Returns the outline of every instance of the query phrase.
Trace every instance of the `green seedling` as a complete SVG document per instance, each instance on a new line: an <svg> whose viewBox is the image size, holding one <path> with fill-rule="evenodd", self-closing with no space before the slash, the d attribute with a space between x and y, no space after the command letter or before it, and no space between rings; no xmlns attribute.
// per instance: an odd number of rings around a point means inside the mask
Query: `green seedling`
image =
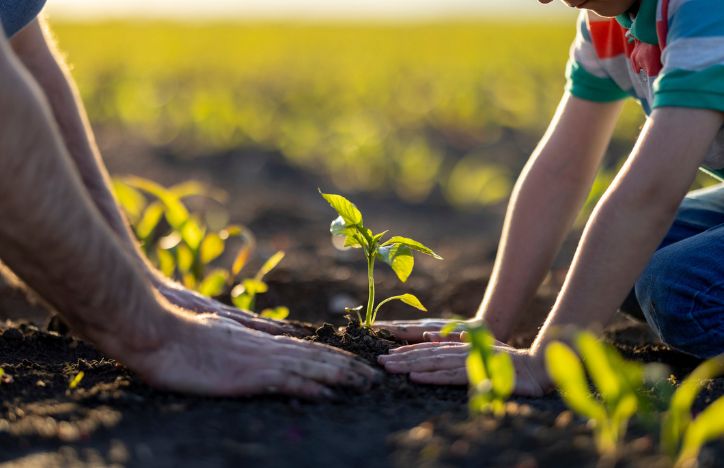
<svg viewBox="0 0 724 468"><path fill-rule="evenodd" d="M84 377L84 371L79 371L70 382L69 385L69 389L73 390L74 389L78 386Z"/></svg>
<svg viewBox="0 0 724 468"><path fill-rule="evenodd" d="M239 279L240 273L247 262L255 244L254 236L245 226L229 225L219 230L211 229L200 215L190 212L183 200L188 197L201 197L222 203L226 195L195 182L188 182L167 188L149 180L137 177L129 177L113 181L115 195L128 217L134 232L144 252L166 277L178 280L186 287L208 297L216 297L231 290L231 300L238 308L254 311L256 296L269 290L262 278L278 264L284 256L284 252L278 252L267 260L255 277ZM230 269L211 268L211 264L223 254L231 238L238 238L243 242ZM262 310L262 316L279 320L286 318L290 312L285 306ZM144 193L153 199L147 203Z"/></svg>
<svg viewBox="0 0 724 468"><path fill-rule="evenodd" d="M444 337L456 329L465 332L462 338L470 344L470 350L466 360L466 369L468 377L470 390L469 403L469 410L472 414L487 413L492 413L499 417L505 413L505 404L515 388L515 371L511 356L505 352L496 352L494 348L495 340L492 334L485 325L471 326L462 322L452 322L441 329L441 333Z"/></svg>
<svg viewBox="0 0 724 468"><path fill-rule="evenodd" d="M593 426L597 447L600 453L609 454L614 452L625 435L630 418L640 409L649 407L643 392L645 372L644 366L638 363L627 361L611 346L601 342L591 333L583 332L578 334L575 341L577 349L583 359L583 364L576 353L568 346L560 342L553 342L547 347L545 356L547 369L550 376L567 406L580 415L588 419ZM597 399L590 393L586 370L601 397Z"/></svg>
<svg viewBox="0 0 724 468"><path fill-rule="evenodd" d="M400 236L394 236L383 242L383 238L388 231L375 234L369 229L364 226L362 214L354 204L342 196L334 194L326 194L320 191L322 196L339 215L331 224L330 230L333 235L344 237L344 247L361 249L364 254L367 263L368 283L368 299L363 320L360 313L364 307L347 308L347 312L355 312L362 326L367 328L371 328L381 307L390 301L397 300L422 311L428 311L417 297L409 293L386 298L375 305L375 290L374 271L375 261L380 260L389 265L402 283L406 282L414 266L414 258L412 252L416 251L437 259L443 259L430 249L419 242L412 239Z"/></svg>
<svg viewBox="0 0 724 468"><path fill-rule="evenodd" d="M712 440L724 436L724 397L720 397L703 410L696 418L692 419L692 406L705 381L724 374L724 354L705 361L701 364L681 383L672 396L669 409L664 416L661 429L661 444L664 451L671 457L676 459L676 466L683 466L691 460L696 459L703 445Z"/></svg>
<svg viewBox="0 0 724 468"><path fill-rule="evenodd" d="M256 296L264 293L268 291L268 286L262 279L281 262L285 255L283 251L278 251L263 264L254 277L242 279L231 291L231 297L234 304L239 308L245 310L254 310L255 306ZM281 321L289 316L289 309L283 306L279 306L271 309L265 309L259 314L263 317ZM239 275L245 264L248 257L247 250L242 249L232 267L232 274L236 277Z"/></svg>

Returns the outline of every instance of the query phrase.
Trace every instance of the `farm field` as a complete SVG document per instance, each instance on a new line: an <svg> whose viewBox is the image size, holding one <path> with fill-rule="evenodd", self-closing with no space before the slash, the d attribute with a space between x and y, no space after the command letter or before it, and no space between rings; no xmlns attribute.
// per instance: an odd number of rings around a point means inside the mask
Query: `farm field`
<svg viewBox="0 0 724 468"><path fill-rule="evenodd" d="M367 277L357 252L336 249L329 236L330 209L316 189L347 195L364 212L366 226L410 236L435 249L445 261L419 257L409 281L402 286L388 268L376 274L379 297L411 291L426 305L429 317L469 317L476 312L491 271L506 202L517 175L543 132L562 92L568 46L575 32L572 24L477 21L415 24L316 23L242 23L186 24L158 22L53 23L53 30L71 65L106 162L113 177L140 176L168 186L194 180L218 191L220 201L191 200L191 206L204 212L209 225L243 224L257 240L247 268L255 272L275 252L283 249L287 256L265 279L270 291L258 297L257 309L285 305L307 339L347 348L370 360L399 343L385 336L371 339L351 328L346 335L336 328L347 325L343 308L367 299ZM635 418L615 459L600 459L589 423L569 411L556 392L540 399L513 398L504 417L468 415L466 388L417 386L404 377L390 376L363 395L339 389L334 400L315 403L278 397L200 398L152 390L127 369L72 336L55 321L49 329L46 310L4 285L0 308L0 367L13 378L0 381L0 461L12 466L120 466L421 467L672 466L659 450L658 435ZM628 358L668 364L677 383L700 362L657 342L645 326L620 314L605 337ZM516 332L515 345L528 345L552 305L572 255L577 233L572 234L531 306L529 321ZM585 212L589 212L631 147L643 120L634 104L627 105ZM694 404L697 412L724 393L724 379L712 379ZM419 319L423 314L402 304L391 304L381 311L381 319ZM724 444L708 443L699 459L701 467L718 467ZM235 259L230 248L214 260L213 266L228 267ZM71 389L69 383L82 371L83 377ZM702 176L696 186L712 183Z"/></svg>

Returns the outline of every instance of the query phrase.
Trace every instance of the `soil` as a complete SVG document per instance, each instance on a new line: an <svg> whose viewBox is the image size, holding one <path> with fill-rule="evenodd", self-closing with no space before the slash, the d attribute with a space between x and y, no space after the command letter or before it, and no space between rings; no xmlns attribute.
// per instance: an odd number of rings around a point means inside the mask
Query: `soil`
<svg viewBox="0 0 724 468"><path fill-rule="evenodd" d="M0 461L12 466L202 466L339 467L478 466L523 467L564 466L671 466L657 451L657 436L638 422L633 422L617 459L599 459L588 424L569 412L555 393L539 399L514 398L504 418L468 415L465 388L416 385L403 376L388 375L381 384L362 394L339 390L334 401L311 402L279 397L229 398L201 398L153 390L120 364L103 356L89 344L52 330L35 316L35 325L18 318L24 310L14 294L12 302L0 302L0 317L11 317L0 330L0 366L5 372L0 385ZM242 152L187 159L101 137L113 147L105 151L112 173L138 173L166 184L196 178L227 190L232 221L245 223L260 237L255 267L277 248L288 252L283 264L269 276L270 292L259 297L259 307L286 304L292 311L291 318L307 324L310 339L347 349L374 363L376 356L401 343L388 335L368 332L345 320L343 308L363 303L367 295L365 266L355 251L337 251L331 244L326 230L333 214L316 192L316 187L332 187L323 177L286 166L278 155ZM435 248L445 259L444 263L421 257L407 285L398 284L391 272L379 269L377 286L380 296L407 291L415 293L435 316L469 316L479 304L489 274L501 220L501 206L462 212L451 209L434 197L421 204L406 204L386 194L351 194L376 231L389 227L394 234L410 235ZM655 342L645 326L620 316L606 335L628 358L668 363L677 379L685 376L699 361ZM530 320L517 332L516 345L529 342L551 305L563 272L554 270L530 308ZM710 382L696 403L698 410L724 393L724 378ZM724 455L724 444L708 444L700 458L700 466L717 466ZM382 312L385 319L419 317L419 313L395 303ZM84 376L72 390L68 383L82 371ZM557 265L565 265L570 251L563 253Z"/></svg>

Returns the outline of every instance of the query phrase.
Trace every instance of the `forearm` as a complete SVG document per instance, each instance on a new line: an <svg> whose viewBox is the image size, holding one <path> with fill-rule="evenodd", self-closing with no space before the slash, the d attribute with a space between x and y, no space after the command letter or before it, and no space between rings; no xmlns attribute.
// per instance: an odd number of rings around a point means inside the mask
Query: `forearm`
<svg viewBox="0 0 724 468"><path fill-rule="evenodd" d="M87 195L65 149L42 94L4 44L0 44L0 84L0 112L8 117L0 128L0 257L13 272L63 314L77 333L94 341L105 340L107 352L121 340L144 341L137 334L143 333L145 338L153 338L155 332L146 316L157 301L137 267L112 233ZM144 322L149 324L148 328L137 327L135 333L123 334L134 323Z"/></svg>
<svg viewBox="0 0 724 468"><path fill-rule="evenodd" d="M16 36L12 41L12 45L18 57L39 85L48 102L64 144L80 176L81 182L89 194L91 200L107 224L129 252L135 257L142 257L126 221L110 189L110 178L100 156L94 137L77 90L67 67L47 31L43 31L43 27L37 19Z"/></svg>
<svg viewBox="0 0 724 468"><path fill-rule="evenodd" d="M680 203L694 179L699 165L724 120L721 114L712 111L674 108L656 111L647 123L631 156L597 207L585 230L561 294L531 349L538 355L547 342L555 336L555 330L570 326L581 328L607 324L641 273L670 226Z"/></svg>
<svg viewBox="0 0 724 468"><path fill-rule="evenodd" d="M563 101L548 133L544 138L517 182L506 217L494 269L478 314L488 325L499 340L507 340L516 325L524 315L527 307L541 284L584 202L611 135L620 105L600 105L570 100ZM580 131L575 127L581 119L589 124Z"/></svg>
<svg viewBox="0 0 724 468"><path fill-rule="evenodd" d="M513 327L518 323L549 269L585 198L589 184L588 177L581 178L582 183L574 182L563 183L553 174L533 161L524 171L516 186L508 209L494 268L477 316L484 320L498 340L508 340Z"/></svg>

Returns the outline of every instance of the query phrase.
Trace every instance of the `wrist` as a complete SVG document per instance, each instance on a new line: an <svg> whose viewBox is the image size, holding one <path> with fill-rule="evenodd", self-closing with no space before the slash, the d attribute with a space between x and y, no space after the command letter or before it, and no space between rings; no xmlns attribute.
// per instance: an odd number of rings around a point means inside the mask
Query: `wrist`
<svg viewBox="0 0 724 468"><path fill-rule="evenodd" d="M115 314L110 314L112 317L102 323L90 322L81 323L78 332L91 342L103 352L114 358L122 358L123 362L128 364L128 356L141 355L152 352L162 347L166 338L170 335L178 318L172 307L162 298L156 294L149 294L149 298L142 301L135 301L135 305Z"/></svg>

